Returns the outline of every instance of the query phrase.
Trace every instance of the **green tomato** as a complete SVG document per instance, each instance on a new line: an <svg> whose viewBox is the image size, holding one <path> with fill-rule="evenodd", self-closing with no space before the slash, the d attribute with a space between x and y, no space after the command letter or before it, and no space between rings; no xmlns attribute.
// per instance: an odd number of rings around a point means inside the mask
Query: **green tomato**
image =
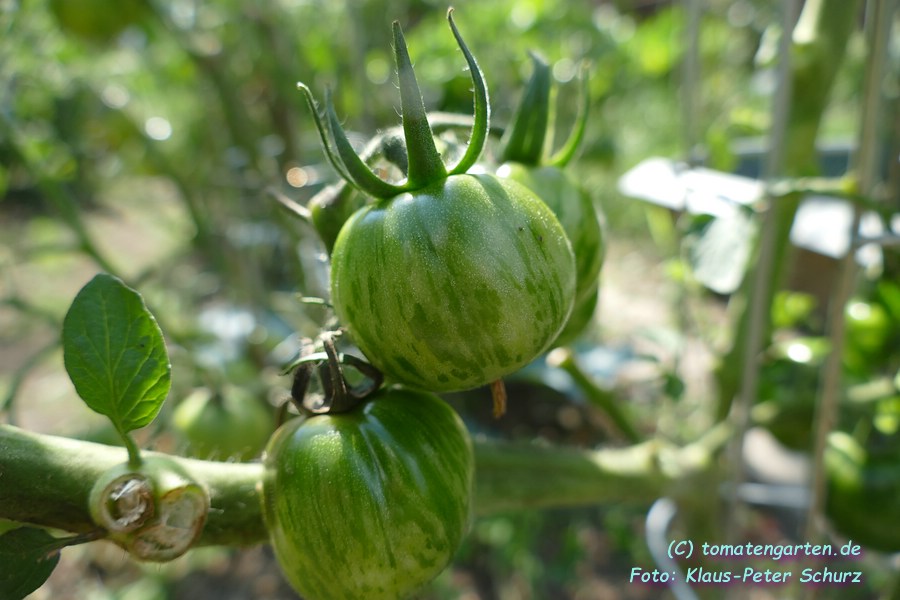
<svg viewBox="0 0 900 600"><path fill-rule="evenodd" d="M514 162L507 162L496 171L499 177L515 180L536 193L554 213L563 227L571 243L575 255L577 276L576 293L576 305L596 292L596 287L605 252L605 245L600 212L588 193L578 184L570 173L555 166L544 166L534 167Z"/></svg>
<svg viewBox="0 0 900 600"><path fill-rule="evenodd" d="M173 429L187 442L187 453L195 458L246 461L259 456L274 428L273 414L255 397L235 387L227 387L218 396L207 388L199 388L177 405L172 416Z"/></svg>
<svg viewBox="0 0 900 600"><path fill-rule="evenodd" d="M275 555L288 581L303 596L312 599L394 599L408 596L438 575L451 560L470 524L470 507L474 470L472 445L465 426L452 408L433 394L388 388L354 411L289 420L275 435L267 448L263 486L263 510Z"/></svg>
<svg viewBox="0 0 900 600"><path fill-rule="evenodd" d="M843 432L832 432L829 436L824 458L828 482L826 512L834 527L842 534L870 548L887 552L900 552L900 511L897 506L900 496L900 456L896 453L876 454L868 451L849 435Z"/></svg>
<svg viewBox="0 0 900 600"><path fill-rule="evenodd" d="M332 254L331 297L338 316L367 358L391 380L429 391L457 391L485 385L521 368L547 349L564 327L575 302L575 260L564 230L550 209L523 185L489 175L453 175L415 191L371 203L353 215L340 232Z"/></svg>
<svg viewBox="0 0 900 600"><path fill-rule="evenodd" d="M349 217L365 204L365 196L349 185L343 184L334 184L325 188L310 200L308 207L313 225L326 247L327 251L331 252L340 230Z"/></svg>
<svg viewBox="0 0 900 600"><path fill-rule="evenodd" d="M555 341L552 346L557 347L568 345L581 335L585 330L592 319L597 305L599 294L599 283L595 282L593 289L589 294L577 302L566 325Z"/></svg>

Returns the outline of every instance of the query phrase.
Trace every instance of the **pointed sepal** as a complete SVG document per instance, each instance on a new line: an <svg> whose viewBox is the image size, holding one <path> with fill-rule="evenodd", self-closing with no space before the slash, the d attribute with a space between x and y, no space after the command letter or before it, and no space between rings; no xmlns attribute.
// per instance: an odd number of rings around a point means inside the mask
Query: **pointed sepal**
<svg viewBox="0 0 900 600"><path fill-rule="evenodd" d="M464 41L456 26L452 16L453 9L449 8L447 15L449 24L455 38L467 62L472 79L474 95L474 120L467 149L458 163L450 170L450 174L459 174L464 173L476 163L484 148L489 130L490 114L489 95L482 71Z"/></svg>
<svg viewBox="0 0 900 600"><path fill-rule="evenodd" d="M417 189L447 176L447 171L435 144L420 89L417 82L399 22L393 21L393 28L395 55L401 99L401 114L407 149L408 159L407 183L404 187L412 190Z"/></svg>
<svg viewBox="0 0 900 600"><path fill-rule="evenodd" d="M544 157L544 148L549 128L551 73L549 63L536 53L530 52L533 67L531 76L514 114L511 125L506 131L501 143L500 162L512 161L531 166L541 165Z"/></svg>
<svg viewBox="0 0 900 600"><path fill-rule="evenodd" d="M581 101L578 114L572 130L567 140L561 148L548 159L547 163L558 168L563 168L569 163L576 153L585 135L590 106L589 66L586 63L582 65L580 76L581 88Z"/></svg>

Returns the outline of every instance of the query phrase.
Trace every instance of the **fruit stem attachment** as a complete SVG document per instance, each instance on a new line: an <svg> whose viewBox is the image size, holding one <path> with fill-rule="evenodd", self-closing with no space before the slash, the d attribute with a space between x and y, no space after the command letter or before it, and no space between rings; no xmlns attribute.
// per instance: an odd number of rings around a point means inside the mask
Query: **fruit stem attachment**
<svg viewBox="0 0 900 600"><path fill-rule="evenodd" d="M507 395L505 386L502 379L498 379L490 383L491 394L493 402L493 416L495 419L499 419L505 414L507 406Z"/></svg>
<svg viewBox="0 0 900 600"><path fill-rule="evenodd" d="M532 73L514 114L511 127L507 130L503 139L500 162L514 161L531 166L541 165L548 127L551 80L550 67L546 60L535 52L528 52L532 62Z"/></svg>
<svg viewBox="0 0 900 600"><path fill-rule="evenodd" d="M302 414L310 415L349 412L380 388L383 381L383 374L372 365L352 355L337 352L332 336L327 334L321 337L324 352L304 353L290 366L295 369L291 391L292 402ZM363 376L363 382L352 387L347 381L344 370L345 365L352 367ZM307 394L314 372L318 375L323 391L322 397Z"/></svg>
<svg viewBox="0 0 900 600"><path fill-rule="evenodd" d="M406 170L406 181L398 186L380 178L354 150L336 115L330 94L326 90L325 115L320 115L313 95L305 84L298 82L297 87L304 95L309 106L327 158L338 174L362 192L375 198L387 199L409 191L414 191L452 175L464 173L475 164L484 148L489 131L490 108L487 87L480 68L463 40L453 20L452 9L447 13L450 28L465 58L472 77L474 92L474 115L469 143L463 156L449 173L435 144L434 134L416 78L401 27L396 20L392 25L396 62L401 99L401 115L405 145L398 139L390 138L390 144L382 149L384 156Z"/></svg>

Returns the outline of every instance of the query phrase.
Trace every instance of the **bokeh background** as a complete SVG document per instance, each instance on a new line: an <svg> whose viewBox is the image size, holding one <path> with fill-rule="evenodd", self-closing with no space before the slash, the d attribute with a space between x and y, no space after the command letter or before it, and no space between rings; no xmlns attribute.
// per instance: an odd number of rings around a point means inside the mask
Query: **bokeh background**
<svg viewBox="0 0 900 600"><path fill-rule="evenodd" d="M75 293L99 270L117 274L143 294L167 336L174 369L174 389L157 425L139 434L146 445L181 454L192 450L173 424L178 403L194 394L241 395L243 410L269 420L288 394L289 382L280 370L296 351L299 337L313 337L331 317L326 309L298 298L327 296L327 258L313 231L273 201L273 190L302 204L336 177L323 158L315 128L295 82L304 81L321 98L332 87L338 112L357 143L398 122L390 32L391 20L401 21L428 109L462 113L471 111L470 79L446 22L446 3L426 0L219 0L0 0L0 418L35 431L115 443L103 419L80 404L63 370L59 337L62 318ZM776 46L783 3L775 0L654 1L650 0L458 0L454 19L486 74L496 124L508 120L530 71L529 49L549 59L558 90L557 135L564 138L577 113L579 67L590 62L591 113L583 149L573 167L607 217L608 250L598 311L577 347L584 370L622 405L644 435L681 443L693 441L714 423L712 369L730 329L726 295L709 292L695 277L686 245L706 222L621 195L616 186L621 175L651 155L694 161L725 172L751 168L771 131L773 95L778 86ZM632 566L654 566L644 538L648 502L504 515L478 521L453 564L421 597L481 599L658 598L664 589L627 583ZM57 572L33 598L293 598L267 548L199 550L169 565L138 565L111 544L66 549ZM571 377L541 362L510 383L510 413L500 421L490 419L488 397L481 392L451 398L475 432L513 439L536 439L585 447L622 443ZM863 274L854 294L860 337L848 341L855 384L888 382L865 399L866 417L896 439L900 397L892 380L900 364L900 294L897 252L886 248L879 270ZM811 341L807 354L772 345L761 385L769 410L756 415L762 425L782 424L781 441L806 447L822 354ZM823 145L850 156L858 135L867 57L861 9L819 133ZM788 341L824 336L821 297L797 292L778 295L773 318ZM797 510L755 511L746 526L747 539L784 540L801 535ZM897 564L884 554L866 559L867 585L851 590L821 589L822 598L883 598ZM884 161L890 213L898 211L896 159ZM884 156L896 156L899 125L884 128ZM887 59L896 87L900 47L894 38ZM779 588L757 588L752 598L782 598ZM889 114L897 114L897 88L886 87ZM234 459L232 452L211 450L215 458Z"/></svg>

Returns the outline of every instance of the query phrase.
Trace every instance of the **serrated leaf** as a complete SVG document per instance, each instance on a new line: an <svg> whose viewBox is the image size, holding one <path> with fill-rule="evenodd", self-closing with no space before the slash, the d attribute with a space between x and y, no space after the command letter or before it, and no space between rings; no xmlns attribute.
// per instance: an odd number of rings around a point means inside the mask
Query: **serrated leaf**
<svg viewBox="0 0 900 600"><path fill-rule="evenodd" d="M55 545L56 539L43 530L30 527L21 527L0 535L0 600L19 600L38 589L47 580L59 561L59 550Z"/></svg>
<svg viewBox="0 0 900 600"><path fill-rule="evenodd" d="M91 409L110 418L118 430L124 433L149 424L156 416L169 390L171 383L171 368L161 330L139 294L117 278L106 274L98 274L76 296L65 318L63 326L63 346L65 367L79 395Z"/></svg>

